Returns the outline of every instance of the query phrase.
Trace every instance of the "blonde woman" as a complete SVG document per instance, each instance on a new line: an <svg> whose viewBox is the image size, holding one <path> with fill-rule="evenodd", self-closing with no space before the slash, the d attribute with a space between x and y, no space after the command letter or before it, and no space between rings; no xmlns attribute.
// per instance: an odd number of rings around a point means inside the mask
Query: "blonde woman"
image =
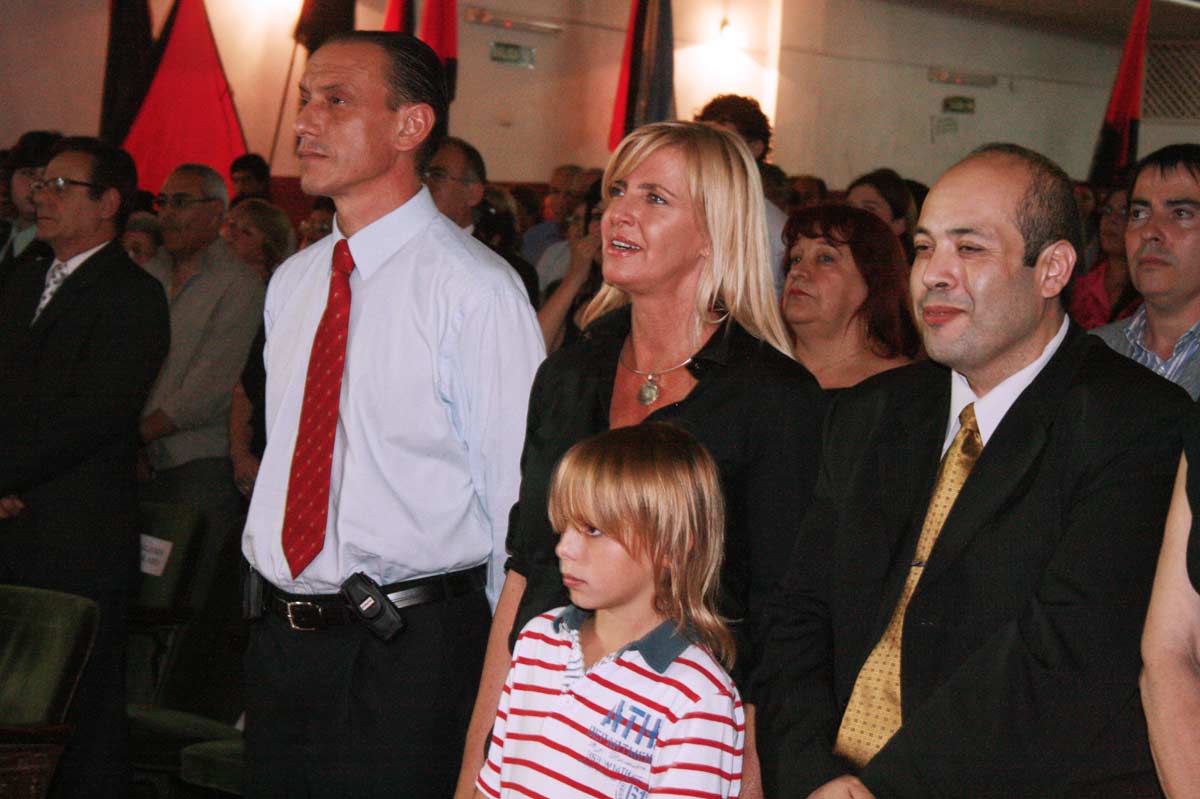
<svg viewBox="0 0 1200 799"><path fill-rule="evenodd" d="M456 796L470 798L508 667L510 634L540 613L563 604L567 598L554 549L556 537L547 514L548 489L554 464L574 443L603 430L638 424L645 420L671 421L690 431L712 453L719 466L729 514L720 600L721 615L733 620L737 652L736 681L751 671L757 659L750 643L768 593L788 555L815 482L824 397L814 377L793 360L774 292L761 185L753 158L737 136L696 123L671 122L646 126L627 136L612 156L604 177L607 206L602 219L602 287L584 315L582 337L554 353L541 367L531 394L519 500L509 520L509 575L497 608ZM744 796L753 794L757 767L748 738Z"/></svg>

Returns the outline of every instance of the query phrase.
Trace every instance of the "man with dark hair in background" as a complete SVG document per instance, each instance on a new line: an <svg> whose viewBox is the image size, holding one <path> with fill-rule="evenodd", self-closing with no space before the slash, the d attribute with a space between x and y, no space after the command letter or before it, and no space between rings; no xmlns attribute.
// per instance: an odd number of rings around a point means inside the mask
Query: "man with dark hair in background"
<svg viewBox="0 0 1200 799"><path fill-rule="evenodd" d="M439 211L449 218L470 235L474 232L474 211L483 200L486 181L486 168L482 156L476 148L460 138L448 136L441 141L422 177Z"/></svg>
<svg viewBox="0 0 1200 799"><path fill-rule="evenodd" d="M10 150L7 161L10 198L17 212L8 229L4 244L0 246L0 291L3 291L6 280L17 267L18 259L27 251L31 259L50 255L49 248L43 243L36 240L36 211L32 197L32 184L41 177L42 170L51 157L54 148L62 138L61 133L50 131L31 131L22 135L15 146Z"/></svg>
<svg viewBox="0 0 1200 799"><path fill-rule="evenodd" d="M770 266L778 295L782 293L786 270L783 265L785 254L783 231L787 219L784 206L776 203L768 186L769 182L779 183L778 176L783 172L765 161L770 149L772 128L758 101L752 97L729 94L716 96L703 107L694 120L738 134L746 144L759 167L764 189L765 213L771 260ZM781 183L777 198L782 200L784 190Z"/></svg>
<svg viewBox="0 0 1200 799"><path fill-rule="evenodd" d="M439 211L453 221L466 232L481 240L509 263L521 278L531 302L536 307L538 301L536 273L531 265L511 251L503 252L481 235L477 227L480 214L496 214L496 210L485 201L487 174L483 157L474 146L459 137L446 136L438 147L423 175L424 181ZM484 227L491 231L485 222Z"/></svg>
<svg viewBox="0 0 1200 799"><path fill-rule="evenodd" d="M166 301L161 286L127 257L118 240L138 178L130 155L93 140L66 139L31 188L38 221L38 236L53 252L49 257L23 260L0 299L0 437L0 582L40 587L87 596L97 601L101 612L95 642L72 703L70 721L76 728L57 771L53 797L127 797L130 774L124 683L125 612L138 572L138 515L134 471L139 413L167 349L170 334Z"/></svg>
<svg viewBox="0 0 1200 799"><path fill-rule="evenodd" d="M803 174L793 178L791 182L791 194L789 198L789 209L793 206L798 209L827 202L828 190L825 180L815 175Z"/></svg>
<svg viewBox="0 0 1200 799"><path fill-rule="evenodd" d="M1067 320L1060 296L1075 267L1081 235L1070 179L1047 158L1013 145L989 145L948 170L930 191L916 232L917 256L910 276L915 316L930 360L886 373L841 395L827 422L823 466L812 508L801 527L791 565L772 602L762 663L755 678L763 779L767 795L830 797L1022 796L1108 797L1154 795L1156 784L1138 692L1139 642L1180 447L1178 427L1191 408L1183 391L1115 354Z"/></svg>
<svg viewBox="0 0 1200 799"><path fill-rule="evenodd" d="M231 208L242 200L255 197L270 201L270 172L268 163L259 155L255 153L248 153L234 159L230 167L230 175L235 191L233 199L230 203Z"/></svg>
<svg viewBox="0 0 1200 799"><path fill-rule="evenodd" d="M484 580L497 593L502 581L508 513L516 498L528 392L543 350L539 326L512 268L439 212L420 180L445 133L447 102L441 62L428 46L404 34L361 31L332 37L310 56L300 86L302 108L295 122L302 189L332 198L337 210L333 233L285 262L273 276L266 305L267 423L269 434L242 542L263 594L247 598L253 622L247 655L246 784L248 796L446 797L452 794L488 634L489 607Z"/></svg>
<svg viewBox="0 0 1200 799"><path fill-rule="evenodd" d="M1185 388L1194 400L1200 396L1200 277L1200 144L1169 145L1143 158L1136 166L1129 196L1125 243L1132 283L1145 300L1143 306L1130 317L1092 331L1115 350Z"/></svg>

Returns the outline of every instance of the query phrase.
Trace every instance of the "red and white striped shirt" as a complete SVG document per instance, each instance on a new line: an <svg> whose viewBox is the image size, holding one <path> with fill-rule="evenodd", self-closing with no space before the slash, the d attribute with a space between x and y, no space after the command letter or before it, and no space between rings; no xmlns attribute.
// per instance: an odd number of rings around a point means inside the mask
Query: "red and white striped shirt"
<svg viewBox="0 0 1200 799"><path fill-rule="evenodd" d="M639 799L650 796L735 797L740 789L744 736L744 717L741 699L730 677L710 654L678 633L671 622L665 622L646 636L584 670L577 629L589 613L571 606L535 617L519 635L497 715L488 756L476 785L488 797Z"/></svg>

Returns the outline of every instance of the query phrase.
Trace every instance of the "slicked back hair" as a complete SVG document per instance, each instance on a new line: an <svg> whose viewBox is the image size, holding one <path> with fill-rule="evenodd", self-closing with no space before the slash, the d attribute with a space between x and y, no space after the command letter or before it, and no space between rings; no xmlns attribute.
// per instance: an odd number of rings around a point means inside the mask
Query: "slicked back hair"
<svg viewBox="0 0 1200 799"><path fill-rule="evenodd" d="M54 147L53 156L69 153L80 153L88 156L91 164L89 181L101 188L88 188L89 198L99 200L105 190L110 188L117 191L120 198L119 210L114 221L118 234L122 231L131 212L138 186L137 166L129 153L90 137L71 137L63 139Z"/></svg>
<svg viewBox="0 0 1200 799"><path fill-rule="evenodd" d="M1008 143L990 143L975 149L964 161L985 156L1007 157L1023 162L1029 177L1029 182L1015 209L1015 224L1024 241L1023 264L1032 269L1043 250L1054 242L1065 240L1072 245L1078 257L1083 256L1082 229L1074 192L1074 184L1062 168L1046 156L1019 145Z"/></svg>
<svg viewBox="0 0 1200 799"><path fill-rule="evenodd" d="M413 36L397 32L375 31L350 31L333 35L324 42L322 48L334 44L370 43L382 49L389 64L387 76L389 109L395 110L406 104L426 104L432 108L435 118L435 125L416 153L416 167L419 172L423 171L447 134L448 96L444 70L436 53L425 43Z"/></svg>

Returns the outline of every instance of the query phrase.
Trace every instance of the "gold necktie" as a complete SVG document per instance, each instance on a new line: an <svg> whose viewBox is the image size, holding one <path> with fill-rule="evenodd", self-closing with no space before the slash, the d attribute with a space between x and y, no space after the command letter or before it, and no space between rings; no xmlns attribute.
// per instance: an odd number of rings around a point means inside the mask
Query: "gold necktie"
<svg viewBox="0 0 1200 799"><path fill-rule="evenodd" d="M861 767L867 763L890 739L901 726L901 691L900 684L901 644L905 613L940 531L966 479L982 451L982 442L972 403L968 404L959 415L961 427L941 463L936 484L919 537L913 561L903 590L887 628L859 672L839 729L834 751Z"/></svg>

